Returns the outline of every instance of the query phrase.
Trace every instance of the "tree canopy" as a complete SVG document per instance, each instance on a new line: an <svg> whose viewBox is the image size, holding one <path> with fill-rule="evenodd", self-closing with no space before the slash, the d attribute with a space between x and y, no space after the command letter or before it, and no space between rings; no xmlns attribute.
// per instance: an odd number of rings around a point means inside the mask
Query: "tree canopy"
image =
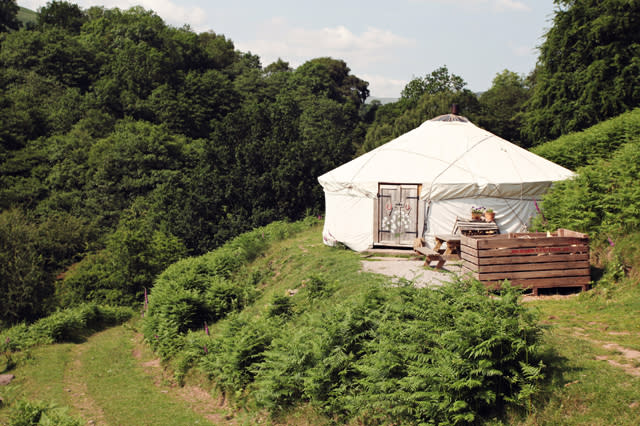
<svg viewBox="0 0 640 426"><path fill-rule="evenodd" d="M0 41L0 209L18 212L6 217L7 223L23 223L29 238L19 249L34 252L22 262L32 275L10 281L0 297L30 282L43 282L44 292L31 292L33 300L17 301L13 320L32 318L47 310L26 309L27 304L51 303L54 276L63 276L56 298L67 303L79 303L83 298L118 303L131 303L144 287L151 287L155 274L180 256L207 252L242 232L278 219L295 219L322 212L322 194L315 177L352 158L365 135L360 110L369 94L366 82L353 75L344 61L326 57L313 59L294 69L282 60L263 68L257 56L236 50L232 41L212 32L197 34L187 28L172 28L153 12L137 7L126 10L93 7L87 10L63 1L53 1L39 9L37 26L5 34ZM82 248L60 246L62 255L47 263L38 258L40 227L59 214L77 221L88 243ZM77 262L72 271L64 271L73 262Z"/></svg>
<svg viewBox="0 0 640 426"><path fill-rule="evenodd" d="M10 30L16 30L20 28L20 23L17 17L17 15L19 8L15 0L0 0L0 33L6 32Z"/></svg>
<svg viewBox="0 0 640 426"><path fill-rule="evenodd" d="M546 34L540 50L532 94L524 113L523 134L526 139L538 142L552 139L564 134L582 129L631 109L640 103L640 5L639 1L615 0L594 1L590 0L555 0L556 8L552 25Z"/></svg>
<svg viewBox="0 0 640 426"><path fill-rule="evenodd" d="M520 132L525 103L530 97L529 83L524 77L505 69L494 78L491 88L479 96L479 101L482 106L482 113L477 124L490 130L497 135L521 146L529 146L528 141L524 140Z"/></svg>

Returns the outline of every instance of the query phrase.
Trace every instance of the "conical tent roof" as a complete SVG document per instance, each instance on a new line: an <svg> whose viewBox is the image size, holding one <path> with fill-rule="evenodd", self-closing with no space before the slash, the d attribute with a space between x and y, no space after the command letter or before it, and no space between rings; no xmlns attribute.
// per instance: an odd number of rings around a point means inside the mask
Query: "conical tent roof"
<svg viewBox="0 0 640 426"><path fill-rule="evenodd" d="M463 117L452 115L445 115L425 122L417 128L319 177L319 181L326 192L375 198L379 183L397 183L422 184L420 199L441 200L468 197L529 198L541 195L547 191L552 182L573 177L573 172L526 150L474 125Z"/></svg>

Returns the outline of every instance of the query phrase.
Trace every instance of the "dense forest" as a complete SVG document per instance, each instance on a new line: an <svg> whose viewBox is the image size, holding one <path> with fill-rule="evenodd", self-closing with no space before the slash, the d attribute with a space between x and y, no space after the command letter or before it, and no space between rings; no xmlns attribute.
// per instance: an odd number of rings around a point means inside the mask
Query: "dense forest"
<svg viewBox="0 0 640 426"><path fill-rule="evenodd" d="M397 102L383 105L375 101L367 103L369 84L351 73L345 61L327 57L312 59L294 69L284 59L264 66L257 55L237 50L226 35L168 26L152 11L137 7L125 10L94 7L84 10L72 3L54 0L38 10L35 22L19 22L15 0L0 3L0 297L3 301L0 325L34 320L60 307L92 301L126 305L138 300L160 272L180 258L206 253L243 232L279 219L292 220L323 213L323 199L317 176L413 128L425 120L448 111L453 102L475 123L519 145L530 147L621 114L640 104L640 7L636 2L556 0L557 10L541 48L537 67L527 77L505 70L498 72L490 89L479 95L467 90L464 79L443 66L409 82Z"/></svg>

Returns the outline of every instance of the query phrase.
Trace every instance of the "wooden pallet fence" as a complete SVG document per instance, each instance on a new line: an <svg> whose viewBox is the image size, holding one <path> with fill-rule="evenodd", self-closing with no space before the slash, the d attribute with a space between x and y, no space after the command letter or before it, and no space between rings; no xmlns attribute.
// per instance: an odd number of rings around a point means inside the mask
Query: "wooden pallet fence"
<svg viewBox="0 0 640 426"><path fill-rule="evenodd" d="M550 235L546 233L517 233L487 236L461 236L461 257L463 264L463 272L471 275L489 287L499 287L504 280L509 280L511 284L523 288L531 288L536 295L539 288L570 287L580 287L585 291L590 283L589 250L588 235L565 229L559 229Z"/></svg>

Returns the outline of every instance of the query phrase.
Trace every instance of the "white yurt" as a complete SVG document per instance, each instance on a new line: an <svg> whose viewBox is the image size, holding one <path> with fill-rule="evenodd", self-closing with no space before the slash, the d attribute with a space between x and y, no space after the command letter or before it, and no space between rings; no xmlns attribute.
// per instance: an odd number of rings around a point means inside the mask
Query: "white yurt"
<svg viewBox="0 0 640 426"><path fill-rule="evenodd" d="M433 246L433 235L452 233L457 218L469 219L472 206L481 206L496 211L495 221L502 233L526 231L537 211L536 203L555 181L571 178L574 173L476 126L463 116L448 114L427 121L415 129L365 154L322 175L318 179L324 190L326 206L323 236L325 244L334 245L339 242L356 251L361 251L377 246L411 247L417 237L423 237L427 245Z"/></svg>

